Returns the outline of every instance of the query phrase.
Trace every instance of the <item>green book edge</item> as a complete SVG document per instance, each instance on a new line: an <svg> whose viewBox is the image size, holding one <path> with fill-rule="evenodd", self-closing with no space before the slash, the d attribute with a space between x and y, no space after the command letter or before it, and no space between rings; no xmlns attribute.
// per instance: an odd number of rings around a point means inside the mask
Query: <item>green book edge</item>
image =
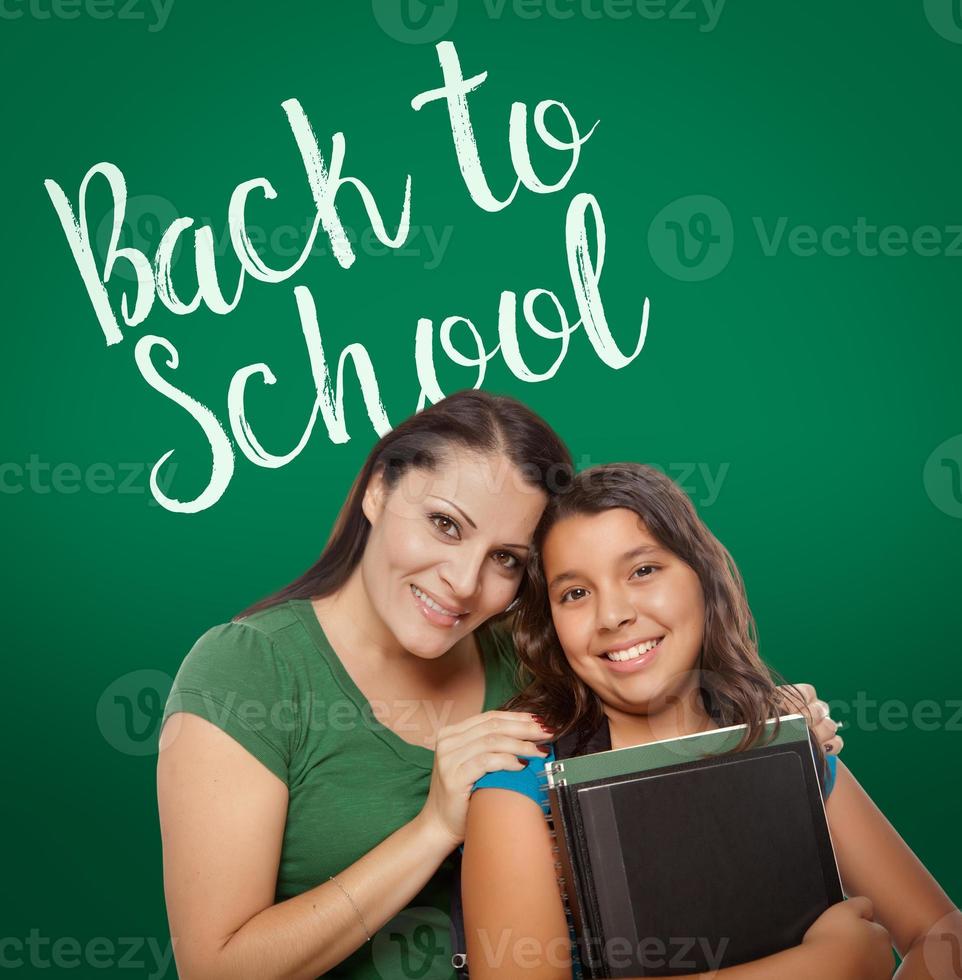
<svg viewBox="0 0 962 980"><path fill-rule="evenodd" d="M647 771L731 752L739 743L747 726L737 725L686 736L580 756L550 763L544 767L550 788ZM807 723L801 714L780 716L778 732L772 736L777 719L766 721L765 731L752 748L770 747L809 740Z"/></svg>

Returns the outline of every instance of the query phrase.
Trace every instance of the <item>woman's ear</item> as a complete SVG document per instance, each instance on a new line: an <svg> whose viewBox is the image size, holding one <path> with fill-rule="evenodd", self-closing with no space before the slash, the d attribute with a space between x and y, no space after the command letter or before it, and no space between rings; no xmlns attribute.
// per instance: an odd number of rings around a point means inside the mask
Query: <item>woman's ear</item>
<svg viewBox="0 0 962 980"><path fill-rule="evenodd" d="M369 480L362 499L362 511L369 522L373 526L382 513L387 492L382 469L374 471Z"/></svg>

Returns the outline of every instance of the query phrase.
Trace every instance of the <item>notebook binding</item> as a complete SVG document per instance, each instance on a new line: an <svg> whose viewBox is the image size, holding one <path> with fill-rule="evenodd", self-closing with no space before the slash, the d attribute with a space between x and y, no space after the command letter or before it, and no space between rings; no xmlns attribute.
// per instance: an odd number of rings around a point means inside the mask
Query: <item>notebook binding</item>
<svg viewBox="0 0 962 980"><path fill-rule="evenodd" d="M569 884L564 876L559 843L559 833L550 810L545 819L550 834L555 874L569 930L573 980L583 980L583 969L573 927L574 919L568 889ZM564 773L564 762L556 761L547 764L537 777L542 788L562 786L566 785L566 780L557 778Z"/></svg>

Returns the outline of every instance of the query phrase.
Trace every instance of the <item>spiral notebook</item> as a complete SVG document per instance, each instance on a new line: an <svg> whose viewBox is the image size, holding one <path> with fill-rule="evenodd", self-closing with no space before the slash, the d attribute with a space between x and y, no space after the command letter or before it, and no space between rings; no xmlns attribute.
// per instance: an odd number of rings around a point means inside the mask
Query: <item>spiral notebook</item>
<svg viewBox="0 0 962 980"><path fill-rule="evenodd" d="M826 819L819 777L805 719L798 714L768 721L763 737L750 750L733 752L744 733L743 725L637 746L560 759L545 766L560 884L577 942L584 978L682 975L736 965L798 944L811 924L829 906L844 898Z"/></svg>

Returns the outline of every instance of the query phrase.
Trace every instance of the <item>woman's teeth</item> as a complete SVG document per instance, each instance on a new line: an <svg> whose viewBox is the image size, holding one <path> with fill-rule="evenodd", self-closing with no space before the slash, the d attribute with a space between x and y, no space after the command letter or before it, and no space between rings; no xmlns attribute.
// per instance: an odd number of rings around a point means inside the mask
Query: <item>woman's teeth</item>
<svg viewBox="0 0 962 980"><path fill-rule="evenodd" d="M661 642L664 637L644 642L624 650L613 652L608 652L603 655L608 659L614 661L625 661L635 659L655 648Z"/></svg>
<svg viewBox="0 0 962 980"><path fill-rule="evenodd" d="M435 611L453 618L457 618L465 614L460 613L456 611L446 609L414 585L411 588L415 595L427 606Z"/></svg>

